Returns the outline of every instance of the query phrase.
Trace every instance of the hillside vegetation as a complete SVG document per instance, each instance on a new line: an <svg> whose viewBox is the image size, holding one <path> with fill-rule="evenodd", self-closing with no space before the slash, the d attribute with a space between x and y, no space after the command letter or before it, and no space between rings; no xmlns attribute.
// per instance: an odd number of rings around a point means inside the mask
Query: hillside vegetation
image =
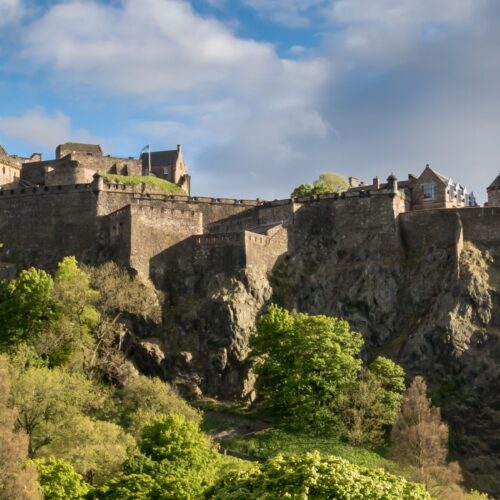
<svg viewBox="0 0 500 500"><path fill-rule="evenodd" d="M72 256L62 260L53 276L35 267L23 271L15 278L0 284L0 499L227 499L277 498L316 499L381 499L481 498L479 494L467 494L459 487L460 469L447 461L447 426L442 421L438 410L430 405L423 380L416 380L405 393L403 369L388 359L380 357L365 367L360 358L361 338L344 320L296 313L273 306L260 318L252 345L259 397L252 409L214 406L232 416L232 426L240 417L255 423L266 418L266 432L236 433L233 438L219 434L228 424L206 413L203 429L213 431L213 437L202 431L203 412L187 403L166 382L140 375L121 351L130 323L139 323L150 332L162 327L161 299L152 287L111 263L85 269ZM429 452L415 454L415 444ZM394 452L395 462L381 456ZM238 459L219 452L234 453L240 451Z"/></svg>

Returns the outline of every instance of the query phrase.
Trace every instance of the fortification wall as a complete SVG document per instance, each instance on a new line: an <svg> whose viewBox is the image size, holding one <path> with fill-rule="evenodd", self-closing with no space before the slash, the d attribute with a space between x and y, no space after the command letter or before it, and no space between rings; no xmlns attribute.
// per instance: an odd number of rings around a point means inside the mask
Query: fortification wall
<svg viewBox="0 0 500 500"><path fill-rule="evenodd" d="M4 245L1 258L22 265L36 265L51 268L66 255L74 255L82 261L92 261L96 259L99 249L99 222L96 215L96 197L89 184L85 185L61 186L0 190L0 240Z"/></svg>
<svg viewBox="0 0 500 500"><path fill-rule="evenodd" d="M198 236L194 238L194 265L197 270L203 272L204 270L216 273L224 272L227 273L232 273L246 266L245 249L245 233L239 232L237 233L215 234L209 234Z"/></svg>
<svg viewBox="0 0 500 500"><path fill-rule="evenodd" d="M425 251L430 248L449 247L455 244L457 224L462 224L464 241L469 241L479 246L490 247L500 244L500 207L466 207L468 208L441 209L403 213L399 217L403 238L406 248L412 251Z"/></svg>
<svg viewBox="0 0 500 500"><path fill-rule="evenodd" d="M244 235L245 249L245 257L246 265L261 268L270 273L275 267L279 259L288 251L288 231L282 225L272 229L265 235L245 231Z"/></svg>
<svg viewBox="0 0 500 500"><path fill-rule="evenodd" d="M94 156L88 155L84 152L71 153L71 159L76 160L81 168L85 168L101 174L111 173L115 174L133 176L142 176L142 162L143 161L131 158L119 158L108 156Z"/></svg>
<svg viewBox="0 0 500 500"><path fill-rule="evenodd" d="M131 221L130 266L146 277L150 277L150 263L151 259L192 236L202 234L203 229L202 222L202 213L181 208L170 209L172 208L137 205L132 205L129 210Z"/></svg>
<svg viewBox="0 0 500 500"><path fill-rule="evenodd" d="M245 211L259 203L254 200L240 200L219 198L197 197L163 194L156 192L150 192L141 185L133 186L117 184L108 184L104 183L103 188L99 192L98 215L106 215L116 211L130 204L135 205L142 204L167 208L199 212L203 214L203 224L206 226L216 221L227 218Z"/></svg>

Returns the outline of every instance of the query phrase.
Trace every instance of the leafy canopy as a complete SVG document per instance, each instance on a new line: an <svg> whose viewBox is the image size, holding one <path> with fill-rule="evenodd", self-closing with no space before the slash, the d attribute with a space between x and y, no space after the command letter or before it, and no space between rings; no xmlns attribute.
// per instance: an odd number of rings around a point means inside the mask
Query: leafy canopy
<svg viewBox="0 0 500 500"><path fill-rule="evenodd" d="M258 320L256 333L251 340L252 355L257 361L255 368L258 377L258 392L264 404L287 419L292 425L300 427L313 426L317 429L326 428L339 423L339 412L345 399L356 383L361 367L361 360L357 357L363 342L361 335L351 331L346 321L321 315L316 316L288 311L272 304L267 313Z"/></svg>
<svg viewBox="0 0 500 500"><path fill-rule="evenodd" d="M215 500L225 500L229 498L252 500L253 499L270 499L279 498L320 500L328 498L343 500L398 500L402 499L431 500L430 496L421 485L415 484L386 472L382 469L371 469L352 465L348 461L332 456L322 456L317 452L302 455L276 456L261 466L245 472L231 473L221 479L207 494L207 498Z"/></svg>
<svg viewBox="0 0 500 500"><path fill-rule="evenodd" d="M346 191L349 186L348 182L342 175L331 172L324 172L314 181L313 185L308 183L302 184L295 188L291 194L291 198L300 198L329 193L340 193Z"/></svg>
<svg viewBox="0 0 500 500"><path fill-rule="evenodd" d="M41 458L34 461L36 465L38 472L39 483L45 500L78 500L85 496L89 490L89 485L84 481L82 476L76 472L70 464L62 460L52 457L48 458Z"/></svg>

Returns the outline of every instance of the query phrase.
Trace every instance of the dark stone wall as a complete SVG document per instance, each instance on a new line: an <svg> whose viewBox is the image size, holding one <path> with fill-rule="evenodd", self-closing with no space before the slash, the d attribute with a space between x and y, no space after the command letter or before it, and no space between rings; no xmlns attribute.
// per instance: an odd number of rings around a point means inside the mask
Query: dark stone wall
<svg viewBox="0 0 500 500"><path fill-rule="evenodd" d="M0 240L4 245L2 252L3 259L12 261L20 265L36 265L51 268L65 256L74 255L82 261L94 261L99 251L99 223L96 213L96 196L89 185L74 186L30 188L0 191Z"/></svg>

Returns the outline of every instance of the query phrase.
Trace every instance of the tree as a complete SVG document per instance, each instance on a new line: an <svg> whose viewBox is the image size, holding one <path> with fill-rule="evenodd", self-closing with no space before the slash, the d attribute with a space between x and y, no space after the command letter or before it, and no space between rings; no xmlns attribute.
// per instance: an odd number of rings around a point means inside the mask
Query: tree
<svg viewBox="0 0 500 500"><path fill-rule="evenodd" d="M226 474L206 495L206 499L223 500L230 498L250 500L267 498L314 499L362 500L366 499L377 500L398 500L402 499L431 500L430 496L421 485L411 483L404 479L388 473L381 469L370 469L353 465L347 461L333 456L322 456L317 452L300 455L283 456L278 455L259 467L243 472Z"/></svg>
<svg viewBox="0 0 500 500"><path fill-rule="evenodd" d="M96 420L84 415L75 415L59 431L42 451L44 455L53 455L63 459L71 464L77 472L83 475L90 484L102 484L121 471L122 465L129 455L136 451L136 441L119 426L111 422Z"/></svg>
<svg viewBox="0 0 500 500"><path fill-rule="evenodd" d="M86 367L86 372L91 376L100 376L106 380L122 384L130 375L130 370L121 349L125 329L136 319L156 326L161 320L161 310L159 298L152 286L145 285L136 277L130 276L126 270L121 268L114 263L110 262L95 268L90 267L85 269L89 275L91 284L99 293L96 306L101 316L99 322L93 329L94 343Z"/></svg>
<svg viewBox="0 0 500 500"><path fill-rule="evenodd" d="M458 482L461 478L458 464L447 464L448 444L448 427L441 419L440 408L431 406L431 402L427 397L427 387L425 381L422 377L416 377L405 394L400 413L391 433L392 446L390 451L392 456L399 462L416 468L416 479L428 486L433 478L443 478L447 482Z"/></svg>
<svg viewBox="0 0 500 500"><path fill-rule="evenodd" d="M62 460L51 457L52 458L41 458L34 461L36 465L39 475L39 481L43 495L44 500L80 500L89 492L89 485L85 483L82 476L76 472L70 464Z"/></svg>
<svg viewBox="0 0 500 500"><path fill-rule="evenodd" d="M129 461L125 468L129 474L147 474L154 478L162 492L161 498L167 499L188 498L198 498L202 492L214 483L218 474L220 465L220 459L216 448L208 436L204 435L195 422L187 421L183 416L174 414L162 416L151 421L145 425L139 447L142 454Z"/></svg>
<svg viewBox="0 0 500 500"><path fill-rule="evenodd" d="M342 175L331 172L324 172L314 181L313 185L308 183L302 184L295 188L291 194L291 198L301 198L330 193L340 193L346 191L349 187L349 183Z"/></svg>
<svg viewBox="0 0 500 500"><path fill-rule="evenodd" d="M346 403L346 407L343 412L344 433L349 443L354 446L376 446L382 443L384 436L384 414L386 410L383 403L384 391L381 383L369 370L365 370L361 379L352 390Z"/></svg>
<svg viewBox="0 0 500 500"><path fill-rule="evenodd" d="M201 420L200 412L196 410L185 401L172 389L170 385L157 378L151 378L140 375L130 377L124 384L118 393L121 401L121 423L135 435L139 437L146 422L158 417L163 414L178 414L182 415L189 421L199 424Z"/></svg>
<svg viewBox="0 0 500 500"><path fill-rule="evenodd" d="M345 191L349 188L349 184L347 180L341 175L336 173L330 172L325 172L320 174L317 180L314 181L314 187L319 190L323 189L329 193L340 193Z"/></svg>
<svg viewBox="0 0 500 500"><path fill-rule="evenodd" d="M345 434L349 443L355 446L367 445L374 446L381 445L391 425L395 422L402 400L402 394L405 388L404 381L404 369L387 358L377 357L368 368L363 369L359 381L350 394L343 412L343 419L345 426Z"/></svg>
<svg viewBox="0 0 500 500"><path fill-rule="evenodd" d="M403 393L405 390L405 373L403 368L389 359L384 357L378 356L369 366L369 371L380 383L384 392L382 400L384 405L384 409L383 424L387 426L392 426L396 421L401 405L403 398Z"/></svg>
<svg viewBox="0 0 500 500"><path fill-rule="evenodd" d="M10 351L15 350L20 343L29 342L41 335L55 315L52 293L53 280L45 271L32 268L21 271L18 277L8 282L3 280L0 284L0 323L2 327L0 335L0 349Z"/></svg>
<svg viewBox="0 0 500 500"><path fill-rule="evenodd" d="M9 407L10 393L10 379L7 360L0 356L0 500L33 500L41 498L37 486L37 471L26 462L28 451L28 437L23 430L15 430L16 411Z"/></svg>
<svg viewBox="0 0 500 500"><path fill-rule="evenodd" d="M42 447L48 445L62 430L66 428L71 418L85 410L89 410L102 403L94 385L81 374L72 374L62 369L50 369L46 367L32 367L26 370L20 369L13 370L12 389L12 402L18 412L17 419L17 425L29 436L29 456L33 458Z"/></svg>
<svg viewBox="0 0 500 500"><path fill-rule="evenodd" d="M321 315L317 316L287 311L273 304L267 313L258 320L255 334L251 339L252 356L256 360L255 371L258 376L258 393L262 402L276 413L282 415L293 425L297 427L312 426L316 429L328 429L340 424L340 412L349 393L356 384L362 361L357 357L363 342L361 334L350 331L349 324L345 321Z"/></svg>

